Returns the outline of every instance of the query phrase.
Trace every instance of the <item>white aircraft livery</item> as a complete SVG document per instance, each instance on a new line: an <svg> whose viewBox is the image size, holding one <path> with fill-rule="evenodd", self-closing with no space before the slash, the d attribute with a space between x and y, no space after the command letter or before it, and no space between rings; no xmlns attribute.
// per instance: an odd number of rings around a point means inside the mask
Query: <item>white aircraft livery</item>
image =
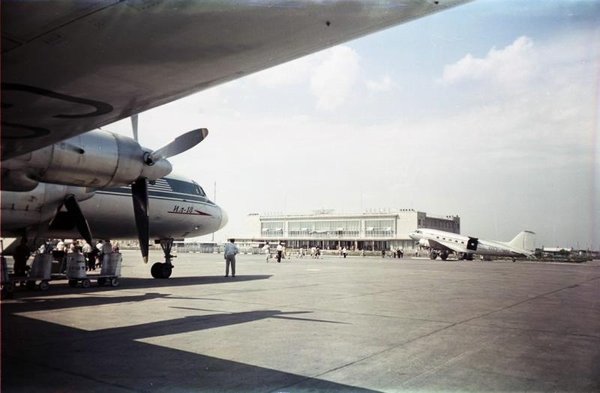
<svg viewBox="0 0 600 393"><path fill-rule="evenodd" d="M495 256L500 257L509 257L515 259L519 257L524 257L531 258L535 247L534 240L535 232L527 231L523 231L509 242L490 241L439 230L425 228L421 228L416 230L409 235L413 240L417 240L420 246L430 249L430 258L433 260L440 256L442 260L446 260L450 253L455 253L459 259L463 259L472 260L475 254L487 258Z"/></svg>

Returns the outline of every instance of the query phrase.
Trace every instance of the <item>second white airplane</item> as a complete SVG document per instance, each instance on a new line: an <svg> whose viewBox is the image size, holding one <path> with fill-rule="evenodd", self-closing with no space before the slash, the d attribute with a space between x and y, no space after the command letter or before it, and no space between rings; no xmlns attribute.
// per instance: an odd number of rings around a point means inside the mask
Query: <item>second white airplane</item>
<svg viewBox="0 0 600 393"><path fill-rule="evenodd" d="M412 239L418 241L419 245L429 249L430 253L430 258L434 260L439 256L442 260L446 260L450 253L455 253L459 259L472 260L475 254L482 256L483 258L498 257L510 257L514 260L519 257L533 258L535 245L534 240L535 233L530 231L522 231L514 238L509 242L504 242L484 240L449 232L425 228L421 228L416 230L409 235Z"/></svg>

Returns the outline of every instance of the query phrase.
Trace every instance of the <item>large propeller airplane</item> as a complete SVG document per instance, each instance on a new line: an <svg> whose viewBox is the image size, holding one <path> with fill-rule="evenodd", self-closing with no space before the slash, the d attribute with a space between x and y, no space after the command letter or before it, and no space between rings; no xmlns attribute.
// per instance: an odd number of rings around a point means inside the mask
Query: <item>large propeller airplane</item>
<svg viewBox="0 0 600 393"><path fill-rule="evenodd" d="M442 260L446 260L451 253L456 254L459 259L472 260L474 255L479 255L484 258L499 257L508 257L514 259L521 257L533 258L535 245L535 233L530 231L522 231L509 242L503 242L487 240L462 235L455 233L426 228L419 228L411 233L409 236L418 242L419 246L429 249L430 253L430 259L435 260L439 255Z"/></svg>
<svg viewBox="0 0 600 393"><path fill-rule="evenodd" d="M162 148L153 151L141 147L136 140L104 130L95 130L5 161L2 166L2 235L31 238L34 243L48 237L81 237L91 244L93 240L90 222L96 236L105 239L133 238L137 235L144 262L148 261L150 236L158 238L165 254L165 262L156 262L150 271L155 278L168 278L172 271L170 250L174 239L207 234L222 228L228 222L225 212L207 198L202 188L193 181L169 175L172 169L168 158L183 152L200 143L208 134L207 129L197 129L184 134ZM134 135L137 135L137 116L133 116ZM150 227L150 216L154 224ZM149 198L153 206L150 210Z"/></svg>
<svg viewBox="0 0 600 393"><path fill-rule="evenodd" d="M198 236L218 230L228 221L225 213L208 199L200 187L191 181L170 176L171 166L167 159L192 147L208 135L205 129L192 130L156 151L142 147L137 140L137 114L193 93L355 38L461 4L466 0L402 0L373 2L369 0L310 1L300 2L285 0L211 2L147 0L93 0L68 2L36 1L10 1L2 3L2 139L1 143L2 203L1 234L28 240L78 233L85 239L100 238L138 237L143 258L147 260L149 239L159 240L165 253L165 262L153 264L152 273L155 278L165 278L171 275L170 248L174 238ZM97 129L128 116L133 118L134 139Z"/></svg>

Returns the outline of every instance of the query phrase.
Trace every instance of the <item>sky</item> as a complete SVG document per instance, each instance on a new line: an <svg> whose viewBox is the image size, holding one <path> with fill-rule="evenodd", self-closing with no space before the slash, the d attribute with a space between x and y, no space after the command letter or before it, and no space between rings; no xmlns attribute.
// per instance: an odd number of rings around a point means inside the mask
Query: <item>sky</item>
<svg viewBox="0 0 600 393"><path fill-rule="evenodd" d="M140 114L140 144L155 150L187 130L203 127L210 129L207 139L191 150L171 159L176 173L196 180L212 198L216 190L216 202L228 212L229 224L215 235L216 241L243 234L248 213L309 213L318 209L332 209L340 213L357 213L369 210L410 208L436 215L460 215L462 234L507 242L523 229L535 231L537 246L561 246L600 249L600 1L504 1L480 0L388 29L216 87ZM131 136L129 119L103 128Z"/></svg>

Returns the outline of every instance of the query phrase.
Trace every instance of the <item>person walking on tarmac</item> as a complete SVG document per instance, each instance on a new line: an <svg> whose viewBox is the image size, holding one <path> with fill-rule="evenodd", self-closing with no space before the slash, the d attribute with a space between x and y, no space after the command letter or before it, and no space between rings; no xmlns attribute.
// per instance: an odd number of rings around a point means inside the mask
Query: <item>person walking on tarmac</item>
<svg viewBox="0 0 600 393"><path fill-rule="evenodd" d="M270 258L271 258L270 250L270 246L268 242L263 246L263 250L266 256L266 262L268 263Z"/></svg>
<svg viewBox="0 0 600 393"><path fill-rule="evenodd" d="M282 244L280 242L277 246L276 251L277 249L277 262L280 263L282 258L283 252L284 249Z"/></svg>
<svg viewBox="0 0 600 393"><path fill-rule="evenodd" d="M29 258L31 253L28 247L26 238L22 238L20 244L16 247L15 252L13 257L14 259L14 274L18 277L22 277L26 275L27 265L27 261Z"/></svg>
<svg viewBox="0 0 600 393"><path fill-rule="evenodd" d="M236 244L235 246L235 239L231 238L233 239L229 239L229 243L225 243L224 256L226 263L226 272L225 277L229 277L229 270L231 265L232 277L235 277L236 268L235 270L236 261L235 256L240 252Z"/></svg>

